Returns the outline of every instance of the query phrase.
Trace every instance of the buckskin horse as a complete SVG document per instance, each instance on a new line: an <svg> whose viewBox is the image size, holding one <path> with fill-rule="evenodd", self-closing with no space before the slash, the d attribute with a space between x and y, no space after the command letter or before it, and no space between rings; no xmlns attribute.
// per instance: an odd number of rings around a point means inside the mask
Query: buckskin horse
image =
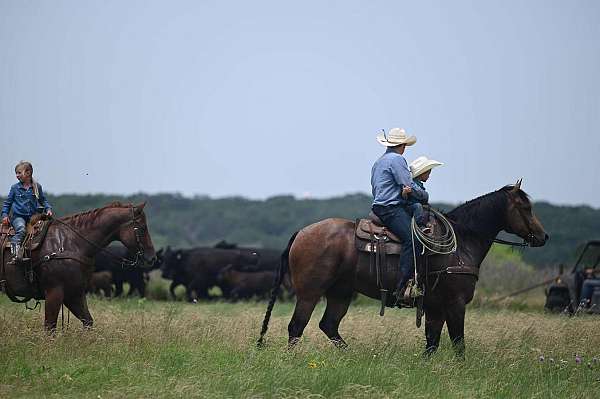
<svg viewBox="0 0 600 399"><path fill-rule="evenodd" d="M118 240L136 254L136 263L141 260L151 263L155 260L155 251L148 231L144 209L145 203L135 206L114 202L103 207L63 218L51 220L44 239L36 249L31 252L31 268L36 276L32 284L23 278L23 270L27 265L7 266L8 250L4 247L2 268L0 276L7 294L15 301L16 295L28 298L45 299L45 327L49 330L55 330L60 309L63 304L87 327L92 327L93 319L88 309L85 292L94 268L94 256L112 241Z"/></svg>
<svg viewBox="0 0 600 399"><path fill-rule="evenodd" d="M534 216L529 198L520 188L521 180L515 185L510 185L467 202L446 214L456 233L457 251L448 255L431 255L428 260L428 269L433 272L426 275L423 307L425 314L426 355L434 353L438 348L442 327L446 323L457 355L464 356L464 329L465 307L473 298L480 265L499 232L503 230L521 237L527 245L535 247L544 245L548 237L538 219ZM354 290L372 298L379 298L380 294L375 276L370 271L369 265L358 263L358 253L355 247L355 223L346 219L329 218L305 227L293 235L282 255L280 270L273 288L273 293L267 308L258 344L262 345L279 287L285 273L289 271L297 298L294 312L288 327L288 347L292 348L299 341L315 307L322 296L327 297L326 309L318 326L337 347L348 346L338 331L340 322L347 312ZM448 267L461 267L462 273L450 273Z"/></svg>

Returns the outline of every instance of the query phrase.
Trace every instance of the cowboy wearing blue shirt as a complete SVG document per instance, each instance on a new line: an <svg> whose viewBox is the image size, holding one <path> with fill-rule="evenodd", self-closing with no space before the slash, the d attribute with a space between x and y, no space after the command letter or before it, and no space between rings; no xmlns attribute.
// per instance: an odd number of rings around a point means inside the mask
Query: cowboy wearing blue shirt
<svg viewBox="0 0 600 399"><path fill-rule="evenodd" d="M412 260L414 256L412 235L410 228L410 224L412 213L409 200L413 183L411 174L406 160L403 155L407 146L411 146L416 143L416 136L407 136L405 129L393 128L386 134L380 134L377 138L380 144L388 147L386 151L375 163L372 168L371 179L372 193L374 198L372 206L372 210L381 220L399 239L402 246L402 252L400 256L400 277L395 295L398 299L402 297L408 282L413 276L414 271ZM415 240L415 250L420 251L420 243Z"/></svg>
<svg viewBox="0 0 600 399"><path fill-rule="evenodd" d="M26 226L31 217L36 213L43 211L50 216L52 215L52 208L45 196L39 183L35 182L32 176L33 170L32 164L26 161L21 161L16 165L15 170L16 176L19 182L11 186L9 193L3 204L2 211L2 224L7 224L11 223L15 231L15 235L11 239L11 251L13 255L12 264L23 261L23 252L21 248L21 244L26 232ZM12 215L9 219L9 214L12 209Z"/></svg>

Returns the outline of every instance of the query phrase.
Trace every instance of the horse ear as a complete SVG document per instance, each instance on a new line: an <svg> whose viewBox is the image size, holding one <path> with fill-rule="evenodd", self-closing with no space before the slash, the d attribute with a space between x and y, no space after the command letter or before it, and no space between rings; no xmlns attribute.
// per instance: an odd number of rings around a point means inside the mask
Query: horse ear
<svg viewBox="0 0 600 399"><path fill-rule="evenodd" d="M516 184L514 186L513 191L515 191L515 192L519 190L520 190L522 181L522 178L518 179L520 180L517 180Z"/></svg>
<svg viewBox="0 0 600 399"><path fill-rule="evenodd" d="M146 201L143 202L135 206L135 211L138 215L139 214L143 211L145 206L146 206Z"/></svg>

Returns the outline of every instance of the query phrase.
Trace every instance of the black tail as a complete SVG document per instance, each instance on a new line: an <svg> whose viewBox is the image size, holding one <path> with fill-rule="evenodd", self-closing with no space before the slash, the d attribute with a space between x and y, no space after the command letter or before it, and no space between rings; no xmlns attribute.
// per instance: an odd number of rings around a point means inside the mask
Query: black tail
<svg viewBox="0 0 600 399"><path fill-rule="evenodd" d="M260 348L264 343L264 336L268 329L268 325L271 315L271 313L280 290L281 285L285 275L289 270L289 254L291 246L296 237L299 232L295 232L291 237L286 248L281 255L280 266L277 274L275 278L270 300L268 304L259 339L258 338L257 344Z"/></svg>

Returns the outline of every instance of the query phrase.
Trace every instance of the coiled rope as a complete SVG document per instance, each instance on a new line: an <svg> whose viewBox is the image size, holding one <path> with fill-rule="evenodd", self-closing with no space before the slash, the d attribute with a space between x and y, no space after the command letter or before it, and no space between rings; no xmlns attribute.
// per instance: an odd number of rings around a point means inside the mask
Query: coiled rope
<svg viewBox="0 0 600 399"><path fill-rule="evenodd" d="M457 240L455 232L451 224L445 216L440 212L430 207L430 210L441 223L442 234L436 238L425 234L418 226L413 215L411 223L412 244L413 248L414 282L418 281L417 256L415 249L415 237L422 245L421 255L424 255L426 249L433 253L443 255L454 253L457 248ZM421 290L417 287L416 289L417 295L425 295L424 291L420 292ZM411 288L412 293L413 288Z"/></svg>
<svg viewBox="0 0 600 399"><path fill-rule="evenodd" d="M430 207L430 212L433 213L441 225L442 234L438 237L433 237L426 234L419 228L414 217L411 219L411 228L413 236L421 243L423 248L421 254L422 255L425 253L425 249L436 254L446 255L455 252L457 248L457 241L455 232L449 220L440 212Z"/></svg>

